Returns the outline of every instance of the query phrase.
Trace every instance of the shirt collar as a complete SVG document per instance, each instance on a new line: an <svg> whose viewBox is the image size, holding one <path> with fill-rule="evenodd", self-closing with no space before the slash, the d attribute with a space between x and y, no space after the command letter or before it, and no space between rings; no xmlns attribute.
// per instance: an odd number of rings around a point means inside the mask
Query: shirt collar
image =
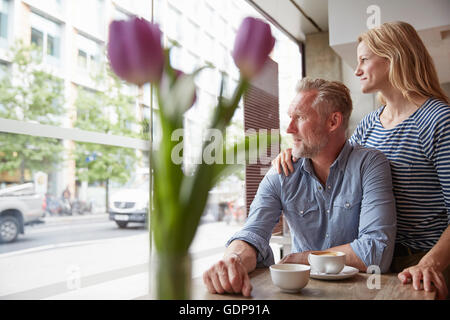
<svg viewBox="0 0 450 320"><path fill-rule="evenodd" d="M344 171L350 154L353 148L352 147L348 140L345 143L338 156L331 166L330 169L334 170L337 169L343 171ZM314 175L314 171L311 160L308 158L302 158L301 168L306 172L310 174L310 175Z"/></svg>

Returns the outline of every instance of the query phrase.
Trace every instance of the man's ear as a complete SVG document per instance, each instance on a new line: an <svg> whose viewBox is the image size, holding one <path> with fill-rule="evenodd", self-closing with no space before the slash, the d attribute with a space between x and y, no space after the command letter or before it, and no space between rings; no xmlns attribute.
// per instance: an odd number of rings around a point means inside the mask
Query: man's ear
<svg viewBox="0 0 450 320"><path fill-rule="evenodd" d="M342 126L343 122L343 116L341 112L337 111L331 113L328 119L328 126L329 132L333 132L340 128Z"/></svg>

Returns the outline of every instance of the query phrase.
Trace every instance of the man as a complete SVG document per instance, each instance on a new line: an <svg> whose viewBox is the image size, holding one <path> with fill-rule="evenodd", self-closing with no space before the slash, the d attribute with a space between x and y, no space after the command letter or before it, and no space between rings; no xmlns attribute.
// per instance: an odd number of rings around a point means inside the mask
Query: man
<svg viewBox="0 0 450 320"><path fill-rule="evenodd" d="M228 242L224 257L204 273L203 280L210 293L240 293L249 297L252 289L248 275L257 265L267 267L274 263L273 253L269 245L271 233L282 212L289 225L292 238L292 253L279 262L308 264L307 257L311 251L341 251L346 253L346 264L365 272L369 265L378 265L383 273L388 270L392 259L396 228L396 215L389 162L381 152L347 143L346 133L352 108L352 103L349 91L342 83L307 78L300 81L297 87L297 94L287 111L291 119L287 132L293 136L293 156L301 159L294 164L295 170L290 176L280 175L272 168L265 176L251 205L249 216L242 230L236 233Z"/></svg>

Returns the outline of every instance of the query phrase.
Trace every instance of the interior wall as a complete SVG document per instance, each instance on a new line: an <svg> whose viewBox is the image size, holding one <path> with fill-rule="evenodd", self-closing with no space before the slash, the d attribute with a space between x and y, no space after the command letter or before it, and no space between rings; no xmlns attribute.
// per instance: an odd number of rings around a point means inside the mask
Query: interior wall
<svg viewBox="0 0 450 320"><path fill-rule="evenodd" d="M336 80L340 81L342 78L341 59L329 45L329 36L328 32L321 32L307 35L305 43L305 68L307 77L318 78L322 78L328 80Z"/></svg>
<svg viewBox="0 0 450 320"><path fill-rule="evenodd" d="M441 86L445 92L447 96L450 100L450 82L445 83L441 84Z"/></svg>
<svg viewBox="0 0 450 320"><path fill-rule="evenodd" d="M359 80L354 74L354 70L336 54L329 44L329 36L328 32L321 32L307 35L305 45L305 62L306 76L314 78L323 78L327 80L338 81L343 82L350 90L353 103L353 111L350 119L348 133L350 137L357 125L362 119L366 115L378 107L375 94L362 94L360 90ZM356 60L356 52L355 57Z"/></svg>

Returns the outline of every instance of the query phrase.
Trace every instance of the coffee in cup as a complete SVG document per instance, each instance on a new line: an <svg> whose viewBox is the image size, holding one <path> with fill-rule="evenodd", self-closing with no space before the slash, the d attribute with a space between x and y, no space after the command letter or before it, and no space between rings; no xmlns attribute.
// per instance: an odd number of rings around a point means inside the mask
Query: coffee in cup
<svg viewBox="0 0 450 320"><path fill-rule="evenodd" d="M339 254L338 252L322 251L317 251L319 252L314 252L315 255L324 256L338 256Z"/></svg>
<svg viewBox="0 0 450 320"><path fill-rule="evenodd" d="M312 252L308 255L308 261L311 267L311 272L316 273L336 274L341 272L345 265L345 252L320 251L316 251Z"/></svg>

